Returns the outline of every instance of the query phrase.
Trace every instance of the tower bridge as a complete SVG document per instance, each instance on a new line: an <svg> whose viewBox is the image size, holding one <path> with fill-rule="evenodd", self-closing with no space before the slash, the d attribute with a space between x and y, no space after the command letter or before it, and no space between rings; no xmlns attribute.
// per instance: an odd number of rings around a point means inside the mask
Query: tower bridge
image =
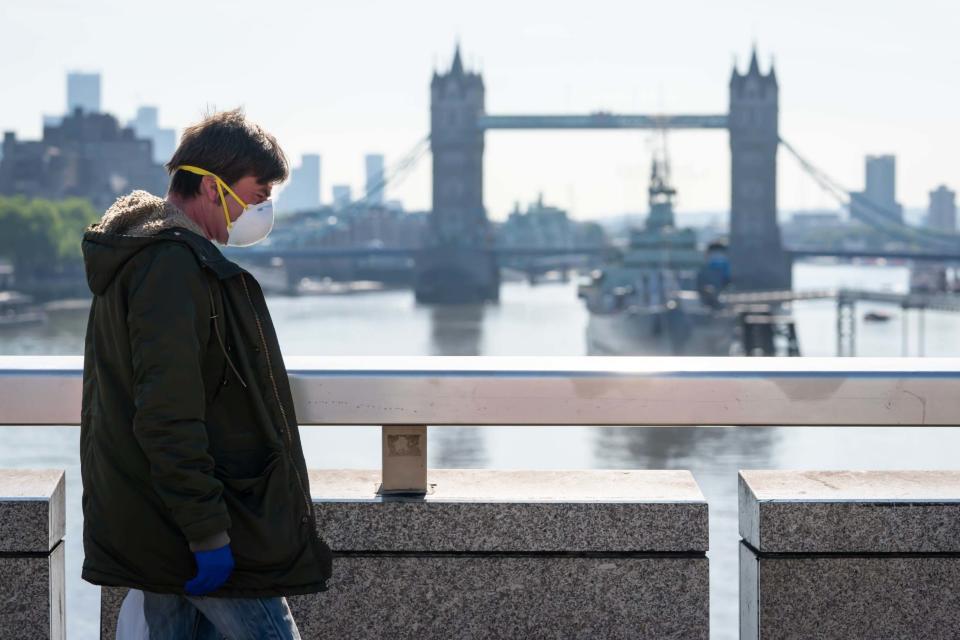
<svg viewBox="0 0 960 640"><path fill-rule="evenodd" d="M434 73L431 84L431 147L433 159L432 209L427 250L418 254L415 287L417 299L426 302L450 302L472 300L496 300L499 288L499 272L492 246L492 235L483 200L483 156L486 130L549 129L684 129L728 130L731 158L730 250L732 274L741 289L788 289L791 284L789 259L782 246L776 207L779 89L773 67L763 74L754 50L746 74L734 68L729 81L729 109L727 114L694 115L593 113L582 115L501 115L485 113L485 87L481 75L464 67L458 45L448 71Z"/></svg>
<svg viewBox="0 0 960 640"><path fill-rule="evenodd" d="M909 226L875 203L863 199L851 214L888 237L907 244L899 251L850 251L816 247L783 247L778 224L776 202L777 151L780 146L797 161L802 169L843 207L849 208L850 192L799 153L797 149L779 136L779 86L773 67L762 73L755 50L745 74L734 68L729 81L729 106L727 114L619 114L602 111L586 114L486 114L485 89L481 75L464 68L458 46L449 70L434 74L431 84L431 131L384 176L377 189L400 180L431 150L433 177L432 202L428 237L423 247L382 249L367 247L293 250L276 247L245 253L245 258L261 261L277 258L298 261L306 271L319 261L362 259L375 256L411 259L417 300L428 302L497 300L499 289L499 259L507 257L595 255L602 250L595 247L560 247L496 248L483 200L483 156L486 131L534 129L646 129L655 130L680 129L727 130L731 155L730 254L732 273L738 291L782 291L790 289L792 259L817 256L902 258L914 261L960 263L960 235ZM349 206L365 204L363 199Z"/></svg>

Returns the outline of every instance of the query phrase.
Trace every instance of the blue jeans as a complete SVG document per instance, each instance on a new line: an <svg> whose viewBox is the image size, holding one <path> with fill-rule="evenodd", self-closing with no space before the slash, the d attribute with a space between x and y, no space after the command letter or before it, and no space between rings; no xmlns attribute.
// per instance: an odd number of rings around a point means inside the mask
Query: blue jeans
<svg viewBox="0 0 960 640"><path fill-rule="evenodd" d="M149 630L149 640L218 640L223 637L233 640L300 640L300 635L285 598L281 597L261 598L220 598L153 593L144 591L144 614Z"/></svg>

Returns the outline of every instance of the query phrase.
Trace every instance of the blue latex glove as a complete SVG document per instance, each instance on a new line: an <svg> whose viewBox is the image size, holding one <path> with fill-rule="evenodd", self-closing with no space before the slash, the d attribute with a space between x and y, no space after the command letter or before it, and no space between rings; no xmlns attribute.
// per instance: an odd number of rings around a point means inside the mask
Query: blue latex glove
<svg viewBox="0 0 960 640"><path fill-rule="evenodd" d="M220 548L208 551L195 551L194 554L198 568L196 576L185 584L185 590L188 595L195 596L201 596L216 590L226 582L234 568L234 561L230 545L228 544Z"/></svg>

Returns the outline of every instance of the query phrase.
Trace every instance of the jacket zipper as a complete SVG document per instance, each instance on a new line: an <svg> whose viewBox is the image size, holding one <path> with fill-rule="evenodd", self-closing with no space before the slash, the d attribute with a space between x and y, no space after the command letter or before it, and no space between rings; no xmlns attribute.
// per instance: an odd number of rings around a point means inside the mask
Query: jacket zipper
<svg viewBox="0 0 960 640"><path fill-rule="evenodd" d="M208 282L208 292L210 300L212 313L210 317L213 321L214 329L219 345L226 360L243 387L247 389L247 384L239 373L228 353L221 334L219 330L219 325L215 320L220 316L216 312L216 308L212 291L209 287ZM224 384L226 384L226 378L224 378Z"/></svg>
<svg viewBox="0 0 960 640"><path fill-rule="evenodd" d="M288 444L287 455L296 476L299 488L306 507L305 523L307 517L312 514L312 504L308 497L304 488L301 475L292 458L292 438L290 431L288 418L279 394L272 368L272 364L259 317L251 298L245 279L245 275L241 273L241 278L247 299L253 313L259 336L267 362L269 376L275 399L279 407L284 424L284 431Z"/></svg>

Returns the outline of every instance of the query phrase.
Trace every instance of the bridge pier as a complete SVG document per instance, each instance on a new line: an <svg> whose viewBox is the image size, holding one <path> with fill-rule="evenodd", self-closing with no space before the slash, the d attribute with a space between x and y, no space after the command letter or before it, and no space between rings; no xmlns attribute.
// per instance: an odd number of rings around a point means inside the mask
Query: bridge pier
<svg viewBox="0 0 960 640"><path fill-rule="evenodd" d="M498 261L491 250L450 246L425 249L418 253L415 268L415 297L417 302L426 304L495 302L499 300L500 275Z"/></svg>

